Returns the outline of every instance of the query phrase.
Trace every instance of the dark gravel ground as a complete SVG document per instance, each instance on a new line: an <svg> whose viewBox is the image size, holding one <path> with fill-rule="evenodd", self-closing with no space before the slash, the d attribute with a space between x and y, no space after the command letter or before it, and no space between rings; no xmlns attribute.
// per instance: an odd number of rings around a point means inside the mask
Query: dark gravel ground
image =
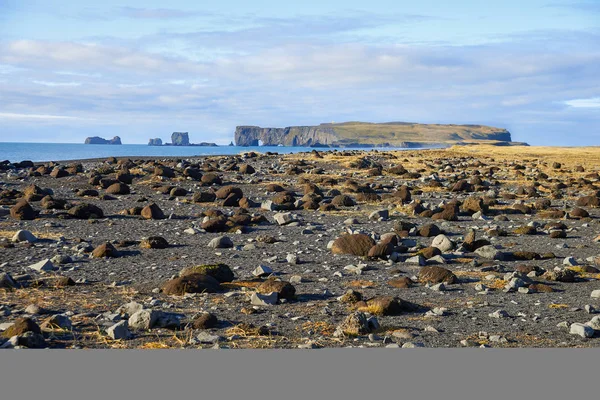
<svg viewBox="0 0 600 400"><path fill-rule="evenodd" d="M555 292L527 294L503 291L496 280L485 279L490 273L502 280L503 273L485 270L493 267L512 272L517 265L533 265L549 270L563 266L564 257L576 257L580 265L595 265L585 259L600 255L600 244L592 240L600 233L600 209L587 208L590 218L559 220L567 225L567 239L552 239L548 234L520 235L509 233L515 228L535 221L544 224L551 221L532 215L506 213L509 221L495 221L492 216L505 212L519 199L528 204L538 199L519 195L515 201L499 198L486 221L462 213L457 221L436 221L410 214L408 206L388 201L363 202L334 211L293 210L301 222L295 226L279 226L273 221L274 212L251 207L250 213L264 215L269 222L250 227L248 233L183 233L188 228L201 226L201 212L214 208L229 212L236 207L222 207L217 203L191 203L191 193L208 190L195 180L167 179L163 182L189 190L186 197L172 198L149 187L150 175L135 178L130 193L109 201L75 196L76 189L90 189L87 172L61 178L47 176L16 178L14 172L0 172L0 188L21 190L32 184L53 190L55 198L94 204L104 210L105 218L93 220L62 219L50 211L31 221L18 221L0 213L0 229L8 239L16 230L29 230L43 239L33 244L17 243L12 248L6 238L0 250L0 271L16 276L27 274L46 281L47 285L0 292L0 304L11 310L10 315L0 316L0 323L12 321L27 314L23 309L33 302L55 313L70 312L73 329L45 334L49 347L213 347L192 340L199 332L184 325L203 310L215 314L220 322L210 333L221 336L220 347L263 347L296 348L300 345L318 347L403 345L408 342L427 347L461 347L464 339L472 340L467 345L501 347L594 347L600 345L600 332L590 339L571 334L568 328L556 326L561 322L588 322L593 316L584 310L585 304L600 309L600 299L590 298L591 291L600 289L600 273L579 273L577 282L550 282L539 276L535 280L550 285ZM508 236L488 238L504 251L531 251L541 254L552 252L557 258L527 261L484 261L473 253L445 254L448 269L456 273L460 281L440 293L418 283L407 289L394 288L386 283L395 276L417 277L420 267L407 263L332 254L327 245L349 229L344 220L353 217L360 221L350 228L379 235L393 231L398 220L409 221L419 226L433 222L458 245L469 229L476 229L478 239L487 237L485 229L493 225L509 232ZM277 182L302 196L301 176L327 190L335 188L344 192L342 182L346 178L385 186L375 190L382 195L405 183L415 189L427 187L424 181L386 174L369 178L362 169L350 169L337 157L319 159L303 154L245 159L258 171L251 175L219 171L225 183L239 187L247 198L260 202L274 197L264 189L267 183ZM280 280L288 281L293 274L302 276L303 282L294 284L297 298L275 306L257 307L251 315L241 311L252 308L248 298L253 289L231 289L226 293L168 296L156 290L186 266L225 263L233 269L237 281L253 279L252 271L260 265L270 266ZM354 310L336 299L351 288L361 292L364 298L393 295L419 306L416 311L377 317L381 328L369 337L333 337L334 328ZM136 301L150 308L184 314L181 330L158 329L136 331L133 339L115 341L106 337L105 330L110 324L97 315L114 311L127 301ZM363 154L387 166L402 164L411 172L423 169L422 178L436 171L442 180L475 170L474 160L460 160L444 151L402 153L397 160L380 153ZM107 241L137 241L150 236L162 236L171 245L166 249L142 249L136 244L120 248L120 258L93 259L74 250L81 239L95 246ZM514 176L511 164L482 159L482 164L499 166L497 192L514 192L539 164L526 163L525 177ZM331 186L318 184L318 174L285 175L289 163L302 158L322 168L327 176L336 176L341 183ZM155 202L169 219L149 220L119 214L122 210ZM32 263L58 255L71 256L75 262L59 266L59 270L41 275L27 267ZM425 191L412 197L434 205L455 198L461 200L476 193L452 193L442 187L439 191ZM564 199L552 199L553 208L571 210L578 195L590 193L590 187L570 186L564 190ZM47 278L59 274L83 283L59 289L52 287ZM215 236L230 236L235 248L214 250L207 245ZM434 238L411 236L403 240L410 247L428 247ZM455 164L454 171L429 170L426 165L445 156L442 166ZM389 209L389 220L369 221L371 211ZM343 268L363 262L369 266L360 276ZM105 164L103 160L84 160L84 171L91 171ZM269 334L257 334L242 323L268 327ZM428 316L425 311L438 307L448 308L444 316ZM257 242L256 237L266 234L279 240L272 244ZM478 293L474 286L480 282L492 287L487 294ZM286 262L286 255L296 253L301 262L296 265ZM496 319L488 315L501 308L510 316ZM563 171L557 180L575 174ZM540 196L551 198L549 194L540 190ZM33 208L40 211L39 203L32 202ZM192 164L206 159L188 159ZM45 316L33 316L39 323Z"/></svg>

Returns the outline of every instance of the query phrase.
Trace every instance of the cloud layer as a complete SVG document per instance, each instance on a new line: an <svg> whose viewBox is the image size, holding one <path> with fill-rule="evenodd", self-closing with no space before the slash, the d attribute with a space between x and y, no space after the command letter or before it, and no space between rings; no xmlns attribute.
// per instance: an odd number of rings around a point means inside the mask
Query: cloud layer
<svg viewBox="0 0 600 400"><path fill-rule="evenodd" d="M294 18L244 18L242 26L184 31L164 31L129 39L110 36L64 41L31 39L0 40L0 140L13 140L12 132L26 132L22 140L50 140L54 131L71 132L75 143L92 134L120 135L126 143L145 143L150 136L168 138L173 130L190 131L193 141L230 142L236 124L279 126L350 120L381 122L395 120L437 123L481 123L509 128L515 139L537 144L578 144L600 144L598 102L600 83L600 33L587 31L541 31L508 36L477 45L455 45L447 43L411 43L372 32L374 28L432 23L436 18L420 15L360 15L351 12L344 16L309 16ZM119 15L135 19L179 19L191 17L189 12L172 9L123 8L117 9Z"/></svg>

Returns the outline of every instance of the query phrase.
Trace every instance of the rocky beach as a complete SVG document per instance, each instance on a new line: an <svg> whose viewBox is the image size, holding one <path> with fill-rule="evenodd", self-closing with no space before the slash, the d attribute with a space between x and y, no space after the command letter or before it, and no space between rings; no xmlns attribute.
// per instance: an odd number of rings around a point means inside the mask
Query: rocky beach
<svg viewBox="0 0 600 400"><path fill-rule="evenodd" d="M115 158L44 163L0 162L0 348L235 348L424 347L597 347L600 343L600 154L599 148L500 147L480 145L413 151L321 151L287 154L247 152L236 156Z"/></svg>

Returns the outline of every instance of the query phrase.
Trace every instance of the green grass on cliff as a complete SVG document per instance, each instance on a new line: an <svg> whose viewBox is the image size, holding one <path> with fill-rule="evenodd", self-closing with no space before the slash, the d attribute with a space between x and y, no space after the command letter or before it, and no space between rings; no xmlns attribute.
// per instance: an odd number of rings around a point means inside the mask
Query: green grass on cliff
<svg viewBox="0 0 600 400"><path fill-rule="evenodd" d="M321 124L321 126L331 127L340 138L340 143L348 143L353 142L378 144L385 143L395 144L403 142L448 143L460 141L487 140L491 134L506 132L505 129L479 125L448 125L408 123L398 122L384 123L344 122L346 123Z"/></svg>

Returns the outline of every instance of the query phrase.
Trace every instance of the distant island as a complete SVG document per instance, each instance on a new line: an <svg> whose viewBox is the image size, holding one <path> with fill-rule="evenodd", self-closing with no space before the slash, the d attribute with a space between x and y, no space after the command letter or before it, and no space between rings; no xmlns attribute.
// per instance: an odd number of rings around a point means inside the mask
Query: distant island
<svg viewBox="0 0 600 400"><path fill-rule="evenodd" d="M122 144L120 136L116 136L109 140L96 136L93 137L87 137L84 143L85 144L105 144L116 145L120 145Z"/></svg>
<svg viewBox="0 0 600 400"><path fill-rule="evenodd" d="M160 138L149 139L148 145L151 146L209 146L211 147L218 145L214 143L203 142L195 144L194 143L190 143L189 138L189 132L174 132L171 136L171 143L163 143Z"/></svg>
<svg viewBox="0 0 600 400"><path fill-rule="evenodd" d="M484 144L507 145L526 145L526 143L512 142L511 134L506 129L480 125L425 124L402 122L376 123L358 122L346 122L344 123L325 123L315 126L292 126L284 128L263 128L256 126L237 126L235 133L235 145L240 146L293 146L316 147L393 147L416 148L434 145L453 144Z"/></svg>

